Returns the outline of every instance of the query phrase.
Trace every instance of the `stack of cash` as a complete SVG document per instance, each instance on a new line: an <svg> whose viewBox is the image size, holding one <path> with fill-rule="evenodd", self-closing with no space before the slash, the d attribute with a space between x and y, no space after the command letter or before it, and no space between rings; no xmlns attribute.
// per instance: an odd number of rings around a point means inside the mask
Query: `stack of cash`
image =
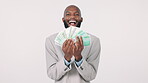
<svg viewBox="0 0 148 83"><path fill-rule="evenodd" d="M91 41L90 35L89 35L81 29L77 27L71 26L69 27L58 33L58 34L55 39L55 44L61 46L62 48L62 46L65 41L65 40L69 39L73 39L76 43L76 36L82 36L83 41L83 45L85 46L89 46L90 45L90 41Z"/></svg>

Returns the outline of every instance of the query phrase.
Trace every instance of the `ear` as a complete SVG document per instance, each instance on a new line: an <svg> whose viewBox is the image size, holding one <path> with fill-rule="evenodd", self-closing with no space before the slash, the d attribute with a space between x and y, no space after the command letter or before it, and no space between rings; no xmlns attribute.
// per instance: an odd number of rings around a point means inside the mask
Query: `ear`
<svg viewBox="0 0 148 83"><path fill-rule="evenodd" d="M81 22L83 22L83 18L81 16Z"/></svg>
<svg viewBox="0 0 148 83"><path fill-rule="evenodd" d="M62 19L63 23L64 21L64 16Z"/></svg>

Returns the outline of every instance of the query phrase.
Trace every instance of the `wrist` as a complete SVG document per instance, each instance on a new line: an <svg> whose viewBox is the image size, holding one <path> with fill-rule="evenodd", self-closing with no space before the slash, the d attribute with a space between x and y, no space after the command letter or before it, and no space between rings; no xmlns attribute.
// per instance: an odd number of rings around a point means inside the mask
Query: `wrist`
<svg viewBox="0 0 148 83"><path fill-rule="evenodd" d="M79 55L75 57L75 61L78 62L82 59L82 55Z"/></svg>
<svg viewBox="0 0 148 83"><path fill-rule="evenodd" d="M66 54L64 57L66 61L67 60L69 63L71 60L71 58L69 56L68 58Z"/></svg>

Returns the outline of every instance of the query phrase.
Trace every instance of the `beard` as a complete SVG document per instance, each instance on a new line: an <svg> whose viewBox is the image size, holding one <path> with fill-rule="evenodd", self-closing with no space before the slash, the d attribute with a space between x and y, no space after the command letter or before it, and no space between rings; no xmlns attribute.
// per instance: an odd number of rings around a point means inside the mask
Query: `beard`
<svg viewBox="0 0 148 83"><path fill-rule="evenodd" d="M65 20L63 21L64 23L65 28L68 28L69 26ZM79 28L80 28L81 24L81 22L77 22L79 23L75 26Z"/></svg>

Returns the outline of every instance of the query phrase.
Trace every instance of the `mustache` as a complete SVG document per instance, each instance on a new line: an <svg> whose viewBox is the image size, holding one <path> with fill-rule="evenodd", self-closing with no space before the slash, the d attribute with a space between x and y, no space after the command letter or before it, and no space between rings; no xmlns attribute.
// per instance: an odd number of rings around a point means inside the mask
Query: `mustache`
<svg viewBox="0 0 148 83"><path fill-rule="evenodd" d="M70 26L68 24L65 20L63 21L65 28L67 28ZM80 28L81 24L81 22L78 22L79 23L75 26Z"/></svg>

